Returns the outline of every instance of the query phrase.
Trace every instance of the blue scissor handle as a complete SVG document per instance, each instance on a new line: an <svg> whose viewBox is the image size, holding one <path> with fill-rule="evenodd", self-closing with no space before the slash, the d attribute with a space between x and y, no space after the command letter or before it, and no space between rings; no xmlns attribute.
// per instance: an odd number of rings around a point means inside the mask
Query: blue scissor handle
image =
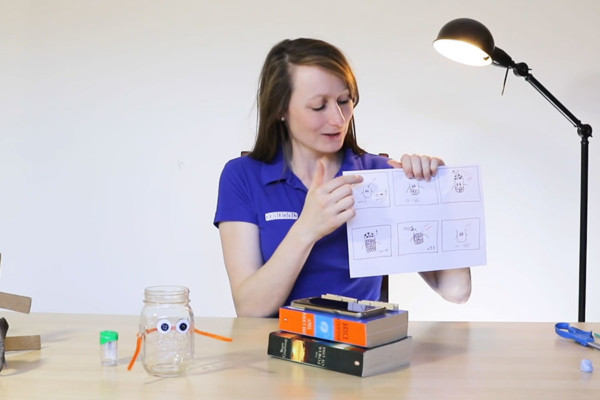
<svg viewBox="0 0 600 400"><path fill-rule="evenodd" d="M568 323L563 322L555 324L555 332L561 337L574 340L578 343L584 346L588 346L589 343L594 342L594 338L591 331L585 331L572 326Z"/></svg>

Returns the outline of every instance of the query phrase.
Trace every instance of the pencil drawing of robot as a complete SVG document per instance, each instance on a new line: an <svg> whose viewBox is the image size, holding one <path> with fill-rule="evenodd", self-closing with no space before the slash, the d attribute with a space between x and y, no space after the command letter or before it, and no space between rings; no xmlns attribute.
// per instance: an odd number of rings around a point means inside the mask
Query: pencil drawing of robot
<svg viewBox="0 0 600 400"><path fill-rule="evenodd" d="M373 184L368 184L360 187L360 193L364 199L370 199L373 195L374 190L375 192L375 188Z"/></svg>
<svg viewBox="0 0 600 400"><path fill-rule="evenodd" d="M408 186L407 191L410 195L415 196L416 196L420 195L421 191L421 186L420 186L418 181L416 180L410 180Z"/></svg>
<svg viewBox="0 0 600 400"><path fill-rule="evenodd" d="M409 227L405 227L404 229L412 232L411 242L416 245L421 245L424 241L424 236L428 236L421 231L418 231L415 227L411 226Z"/></svg>
<svg viewBox="0 0 600 400"><path fill-rule="evenodd" d="M454 183L453 188L456 192L457 193L463 193L465 189L465 184L463 175L458 171L453 171L454 175Z"/></svg>
<svg viewBox="0 0 600 400"><path fill-rule="evenodd" d="M463 230L457 230L456 233L456 239L458 243L463 243L467 242L467 233L466 228Z"/></svg>
<svg viewBox="0 0 600 400"><path fill-rule="evenodd" d="M366 252L369 253L375 252L377 250L377 246L376 244L377 242L375 237L375 233L371 232L366 232L364 235L364 243Z"/></svg>

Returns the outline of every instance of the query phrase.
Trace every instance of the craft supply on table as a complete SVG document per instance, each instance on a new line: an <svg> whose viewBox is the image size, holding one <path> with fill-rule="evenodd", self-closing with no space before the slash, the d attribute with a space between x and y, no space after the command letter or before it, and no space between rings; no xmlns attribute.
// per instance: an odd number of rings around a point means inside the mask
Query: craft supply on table
<svg viewBox="0 0 600 400"><path fill-rule="evenodd" d="M589 347L600 350L600 345L594 341L594 336L591 331L586 331L572 326L568 323L565 322L555 323L555 332L560 336L567 339L571 339L583 346Z"/></svg>
<svg viewBox="0 0 600 400"><path fill-rule="evenodd" d="M102 365L107 366L114 366L118 364L118 332L108 330L100 332L100 343L101 359Z"/></svg>
<svg viewBox="0 0 600 400"><path fill-rule="evenodd" d="M593 372L593 364L591 360L587 359L582 359L580 364L580 368L582 372L590 373Z"/></svg>

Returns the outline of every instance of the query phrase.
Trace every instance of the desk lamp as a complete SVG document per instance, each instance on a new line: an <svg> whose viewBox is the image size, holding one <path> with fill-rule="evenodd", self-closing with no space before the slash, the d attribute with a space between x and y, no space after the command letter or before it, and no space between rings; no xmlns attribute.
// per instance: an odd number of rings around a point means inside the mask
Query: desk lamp
<svg viewBox="0 0 600 400"><path fill-rule="evenodd" d="M454 61L473 66L480 66L493 65L506 68L505 84L509 69L517 76L522 77L528 82L566 118L576 128L581 140L581 181L580 214L579 284L579 305L578 316L579 322L585 322L586 282L587 223L588 183L588 169L589 139L592 135L591 125L583 124L544 87L530 72L528 65L524 63L515 63L507 53L495 45L491 32L482 24L475 20L467 18L459 18L449 22L442 27L437 38L433 43L435 50Z"/></svg>

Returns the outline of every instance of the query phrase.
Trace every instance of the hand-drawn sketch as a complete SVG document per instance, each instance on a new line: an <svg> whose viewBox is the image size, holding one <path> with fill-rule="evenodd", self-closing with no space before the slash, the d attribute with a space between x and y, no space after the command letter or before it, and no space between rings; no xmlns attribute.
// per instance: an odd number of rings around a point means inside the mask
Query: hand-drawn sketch
<svg viewBox="0 0 600 400"><path fill-rule="evenodd" d="M437 252L438 232L438 221L412 221L398 224L398 243L399 255Z"/></svg>
<svg viewBox="0 0 600 400"><path fill-rule="evenodd" d="M459 171L455 171L454 174L454 182L453 189L454 189L456 193L463 193L465 189L465 184L463 175Z"/></svg>
<svg viewBox="0 0 600 400"><path fill-rule="evenodd" d="M408 205L419 205L438 204L438 199L437 190L435 186L423 181L419 181L415 179L408 179L402 170L396 170L392 173L393 177L395 205L399 206Z"/></svg>
<svg viewBox="0 0 600 400"><path fill-rule="evenodd" d="M484 265L486 260L485 220L479 166L464 166L452 167L442 166L430 181L408 179L401 169L372 170L348 172L364 176L363 183L354 187L356 216L347 223L350 276L355 277L447 269L469 266Z"/></svg>
<svg viewBox="0 0 600 400"><path fill-rule="evenodd" d="M353 243L351 258L358 259L381 257L389 257L392 255L391 246L391 227L388 225L383 225L381 226L373 226L354 229L352 231Z"/></svg>
<svg viewBox="0 0 600 400"><path fill-rule="evenodd" d="M476 250L480 248L480 234L479 230L480 222L478 218L469 218L471 219L448 220L442 220L442 247L443 251L472 250Z"/></svg>
<svg viewBox="0 0 600 400"><path fill-rule="evenodd" d="M355 209L361 208L380 207L389 207L390 205L389 193L390 193L388 176L387 173L379 173L366 173L362 174L364 179L362 183L355 185L353 189L353 193L355 201Z"/></svg>
<svg viewBox="0 0 600 400"><path fill-rule="evenodd" d="M478 171L478 167L462 167L458 168L450 168L440 169L438 175L438 179L440 190L441 201L444 203L455 202L478 202L481 198L479 183Z"/></svg>
<svg viewBox="0 0 600 400"><path fill-rule="evenodd" d="M364 241L366 253L367 252L368 253L376 252L377 248L377 240L375 236L375 233L370 231L363 234L365 235L363 235L365 242Z"/></svg>

